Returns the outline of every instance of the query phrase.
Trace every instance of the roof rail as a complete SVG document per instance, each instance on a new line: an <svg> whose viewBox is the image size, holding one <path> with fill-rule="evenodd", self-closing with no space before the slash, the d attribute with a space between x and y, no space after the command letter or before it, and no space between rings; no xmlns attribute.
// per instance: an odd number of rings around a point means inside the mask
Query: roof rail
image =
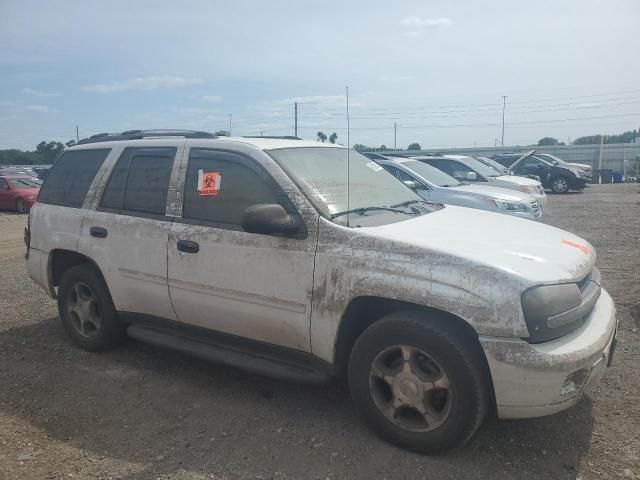
<svg viewBox="0 0 640 480"><path fill-rule="evenodd" d="M77 143L78 145L111 141L121 141L137 139L160 137L173 137L196 138L219 138L210 132L187 130L129 130L121 133L100 133L81 140Z"/></svg>
<svg viewBox="0 0 640 480"><path fill-rule="evenodd" d="M259 135L261 136L243 136L240 138L249 138L256 139L261 138L270 139L274 139L295 140L302 140L302 139L296 136L265 136Z"/></svg>

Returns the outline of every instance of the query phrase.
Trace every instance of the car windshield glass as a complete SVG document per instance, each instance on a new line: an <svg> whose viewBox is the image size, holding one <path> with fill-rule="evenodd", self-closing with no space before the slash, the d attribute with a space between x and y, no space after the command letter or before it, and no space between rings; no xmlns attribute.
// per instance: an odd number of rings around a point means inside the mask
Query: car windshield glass
<svg viewBox="0 0 640 480"><path fill-rule="evenodd" d="M475 171L479 174L485 177L494 177L502 175L499 171L497 171L492 167L487 166L476 159L471 157L467 157L465 158L457 161L459 161Z"/></svg>
<svg viewBox="0 0 640 480"><path fill-rule="evenodd" d="M9 185L14 189L23 189L36 188L40 186L38 183L28 178L8 178Z"/></svg>
<svg viewBox="0 0 640 480"><path fill-rule="evenodd" d="M484 157L474 157L474 158L488 167L491 168L495 169L501 175L502 175L507 172L505 171L507 170L504 166L492 159Z"/></svg>
<svg viewBox="0 0 640 480"><path fill-rule="evenodd" d="M398 162L434 185L442 187L452 187L462 185L458 180L444 172L426 163L415 160L402 160Z"/></svg>
<svg viewBox="0 0 640 480"><path fill-rule="evenodd" d="M389 210L371 209L369 207L388 207L412 200L422 201L419 197L378 164L359 153L345 148L316 147L290 148L274 150L268 152L316 206L327 216L331 217L338 213L360 209L370 209L360 214L375 215L380 217L378 224L391 223L411 218L411 216ZM334 221L346 224L348 215L336 216ZM347 179L347 154L349 154L349 183Z"/></svg>
<svg viewBox="0 0 640 480"><path fill-rule="evenodd" d="M529 158L534 158L548 166L551 166L556 165L559 163L549 158L543 158L538 156L534 156Z"/></svg>
<svg viewBox="0 0 640 480"><path fill-rule="evenodd" d="M537 157L540 158L554 164L554 165L558 164L562 164L565 165L569 163L551 154L545 154Z"/></svg>

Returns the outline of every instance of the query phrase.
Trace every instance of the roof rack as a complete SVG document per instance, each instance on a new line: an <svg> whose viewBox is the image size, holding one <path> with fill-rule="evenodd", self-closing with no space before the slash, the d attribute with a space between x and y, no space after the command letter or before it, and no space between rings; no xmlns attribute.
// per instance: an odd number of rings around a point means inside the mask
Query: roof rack
<svg viewBox="0 0 640 480"><path fill-rule="evenodd" d="M146 138L169 137L200 138L219 138L210 132L187 130L129 130L121 133L99 133L79 141L77 145L113 141L121 141Z"/></svg>
<svg viewBox="0 0 640 480"><path fill-rule="evenodd" d="M302 139L296 136L265 136L259 135L261 136L243 136L240 138L248 138L257 139L261 138L270 139L274 139L295 140L302 140Z"/></svg>

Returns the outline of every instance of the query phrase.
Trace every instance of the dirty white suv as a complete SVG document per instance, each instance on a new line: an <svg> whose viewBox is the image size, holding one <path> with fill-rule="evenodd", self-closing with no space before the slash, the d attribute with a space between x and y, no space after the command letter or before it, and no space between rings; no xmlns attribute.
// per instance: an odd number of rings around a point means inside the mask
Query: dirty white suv
<svg viewBox="0 0 640 480"><path fill-rule="evenodd" d="M99 135L65 151L50 172L31 211L25 237L30 276L58 300L61 322L76 345L91 351L111 348L128 336L162 347L174 348L207 359L284 378L315 381L346 377L356 405L379 435L406 448L427 452L442 451L469 440L490 410L502 418L536 417L569 408L600 379L613 353L617 323L611 297L601 288L594 249L585 240L562 230L518 218L478 210L427 203L366 157L340 146L289 139L215 137L201 132L129 132L117 135Z"/></svg>

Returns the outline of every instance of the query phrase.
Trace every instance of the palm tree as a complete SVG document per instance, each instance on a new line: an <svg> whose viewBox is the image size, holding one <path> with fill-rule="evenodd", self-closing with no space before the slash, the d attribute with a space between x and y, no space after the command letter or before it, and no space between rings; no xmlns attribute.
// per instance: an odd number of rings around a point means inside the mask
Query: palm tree
<svg viewBox="0 0 640 480"><path fill-rule="evenodd" d="M317 132L317 137L318 141L324 142L327 140L327 136L322 131L318 131L320 132Z"/></svg>
<svg viewBox="0 0 640 480"><path fill-rule="evenodd" d="M329 137L329 142L333 144L335 143L338 137L336 133L334 131Z"/></svg>

